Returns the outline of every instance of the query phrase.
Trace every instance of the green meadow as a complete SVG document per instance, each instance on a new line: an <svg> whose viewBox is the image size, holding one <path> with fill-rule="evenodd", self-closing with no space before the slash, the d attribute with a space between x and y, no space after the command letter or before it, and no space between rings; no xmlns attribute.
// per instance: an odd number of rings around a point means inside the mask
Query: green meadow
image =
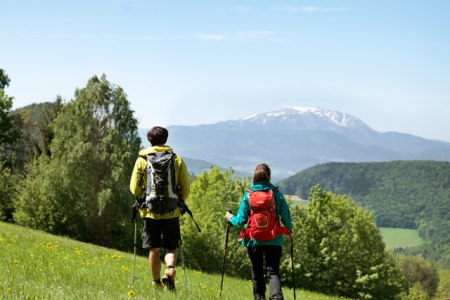
<svg viewBox="0 0 450 300"><path fill-rule="evenodd" d="M219 299L221 274L207 274L196 270L186 269L187 286L184 282L184 274L180 261L177 270L177 293L153 290L146 257L138 256L135 274L138 279L132 280L134 273L134 257L132 253L127 253L88 244L7 223L0 223L0 299L163 299ZM222 299L252 299L252 286L250 281L226 276L223 284ZM296 289L297 299L343 299ZM284 288L285 299L293 299L293 289ZM132 237L130 237L130 251L132 247Z"/></svg>
<svg viewBox="0 0 450 300"><path fill-rule="evenodd" d="M380 232L386 245L387 249L403 248L419 246L423 241L420 237L417 230L413 229L391 228L379 228Z"/></svg>

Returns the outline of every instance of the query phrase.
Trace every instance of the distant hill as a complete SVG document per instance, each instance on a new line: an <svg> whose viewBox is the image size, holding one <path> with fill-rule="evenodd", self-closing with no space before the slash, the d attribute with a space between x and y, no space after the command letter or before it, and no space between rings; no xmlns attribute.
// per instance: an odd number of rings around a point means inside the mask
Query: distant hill
<svg viewBox="0 0 450 300"><path fill-rule="evenodd" d="M214 124L191 126L169 126L169 144L185 157L207 161L225 168L232 167L238 171L251 174L257 163L266 162L271 166L274 179L282 179L293 175L302 170L315 165L328 162L355 162L409 160L431 160L450 161L450 143L426 139L412 135L394 132L381 133L372 129L359 119L348 114L321 108L285 107L277 111L264 113L237 120L222 121Z"/></svg>
<svg viewBox="0 0 450 300"><path fill-rule="evenodd" d="M227 170L229 168L224 168L205 161L196 159L187 158L183 157L183 159L185 162L188 169L188 172L197 175L201 174L203 171L207 171L211 169L212 167L216 167L223 171ZM240 177L247 177L251 175L250 173L246 173L242 172L234 171L233 175Z"/></svg>
<svg viewBox="0 0 450 300"><path fill-rule="evenodd" d="M37 120L41 118L47 111L52 109L53 105L53 103L49 102L43 102L41 103L34 103L14 110L13 113L17 113L19 114L24 112L28 112L27 113L32 120Z"/></svg>
<svg viewBox="0 0 450 300"><path fill-rule="evenodd" d="M196 159L184 156L183 153L178 152L178 149L174 147L174 152L177 153L182 157L186 164L188 169L188 172L196 175L200 175L204 171L208 171L212 167L217 167L223 171L228 169L231 167L223 167L213 163L200 159ZM139 134L141 141L143 147L148 147L151 145L148 141L146 136L148 129L144 129L140 128L139 130ZM246 172L235 171L234 175L241 177L246 177L251 175L251 172L246 173ZM171 138L167 144L172 146L171 142ZM169 133L170 138L172 133Z"/></svg>
<svg viewBox="0 0 450 300"><path fill-rule="evenodd" d="M345 194L351 197L358 203L373 213L378 226L385 227L418 228L421 236L431 244L424 255L438 261L443 260L441 250L450 255L450 162L428 161L392 161L394 162L362 163L328 163L309 168L279 182L280 190L287 194L294 194L306 199L310 189L313 185L320 184L323 189L338 194ZM446 257L446 264L450 264L450 257Z"/></svg>

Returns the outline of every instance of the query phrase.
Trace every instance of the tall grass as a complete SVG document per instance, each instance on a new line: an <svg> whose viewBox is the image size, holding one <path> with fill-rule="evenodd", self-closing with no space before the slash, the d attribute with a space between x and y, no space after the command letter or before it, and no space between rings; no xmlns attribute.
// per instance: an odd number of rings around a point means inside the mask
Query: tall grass
<svg viewBox="0 0 450 300"><path fill-rule="evenodd" d="M131 298L140 299L219 299L221 274L207 274L186 268L187 286L185 286L183 272L180 262L177 271L177 290L176 294L165 291L156 291L152 289L147 257L137 257L136 270L137 279L133 281L134 267L133 254L121 252L88 244L30 229L10 224L0 222L0 299L127 299ZM252 299L252 284L248 281L226 276L224 280L222 299ZM341 299L339 298L297 290L297 299ZM283 288L286 299L293 299L293 291L287 288ZM132 236L129 243L132 244Z"/></svg>

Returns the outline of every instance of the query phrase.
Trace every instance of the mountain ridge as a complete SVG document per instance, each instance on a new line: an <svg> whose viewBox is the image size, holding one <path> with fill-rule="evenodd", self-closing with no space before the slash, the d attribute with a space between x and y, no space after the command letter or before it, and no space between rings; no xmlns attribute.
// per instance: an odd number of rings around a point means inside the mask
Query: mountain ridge
<svg viewBox="0 0 450 300"><path fill-rule="evenodd" d="M277 119L283 122L288 123L294 121L297 126L299 122L295 122L299 116L308 116L312 122L320 119L324 122L328 122L329 124L344 128L350 128L360 126L367 126L359 119L351 115L337 111L326 109L319 107L307 107L285 106L283 108L277 111L267 112L238 119L245 122L253 122L265 125L268 119L268 118ZM306 123L304 119L303 121L311 130L318 123Z"/></svg>
<svg viewBox="0 0 450 300"><path fill-rule="evenodd" d="M321 108L309 107L285 107L278 110L254 115L235 120L230 120L209 124L186 126L179 125L169 126L169 138L168 143L182 156L206 161L224 168L231 167L240 172L251 174L258 163L265 162L271 166L273 177L277 179L283 179L313 165L329 162L358 162L404 160L450 160L450 143L427 139L413 135L391 131L387 132L379 132L371 128L360 119L349 114Z"/></svg>

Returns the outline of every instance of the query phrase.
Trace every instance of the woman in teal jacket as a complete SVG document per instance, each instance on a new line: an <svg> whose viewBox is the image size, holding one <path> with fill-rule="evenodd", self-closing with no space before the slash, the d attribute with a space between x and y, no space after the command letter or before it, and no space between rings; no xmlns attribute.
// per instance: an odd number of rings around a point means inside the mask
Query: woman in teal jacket
<svg viewBox="0 0 450 300"><path fill-rule="evenodd" d="M254 299L265 299L266 286L264 276L264 257L266 262L266 270L269 281L269 293L270 299L283 299L279 269L284 237L279 234L272 240L259 242L254 239L242 239L242 245L247 247L247 249L251 263L251 271L253 287ZM275 212L277 220L281 220L282 224L292 231L292 223L289 208L282 193L278 191L277 187L270 183L271 173L269 166L266 164L259 164L256 168L253 177L253 184L250 189L253 191L262 191L273 190L275 201ZM227 211L225 218L231 225L236 226L246 224L251 213L248 196L250 192L246 191L243 196L240 205L237 215L233 215Z"/></svg>

